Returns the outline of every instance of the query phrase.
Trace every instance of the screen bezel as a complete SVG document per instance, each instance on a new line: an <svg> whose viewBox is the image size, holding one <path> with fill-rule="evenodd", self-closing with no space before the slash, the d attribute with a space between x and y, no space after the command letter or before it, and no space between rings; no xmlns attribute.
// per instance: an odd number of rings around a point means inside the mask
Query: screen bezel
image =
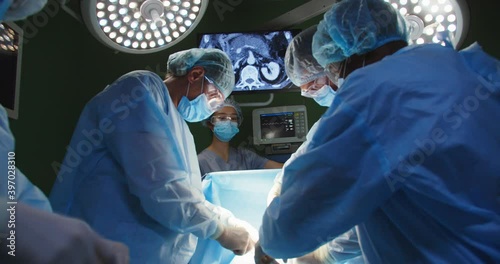
<svg viewBox="0 0 500 264"><path fill-rule="evenodd" d="M18 36L18 44L17 42L18 48L16 57L16 71L15 82L14 87L8 87L14 89L14 105L12 109L4 105L2 105L6 110L9 118L18 119L19 111L19 98L20 92L21 72L22 56L23 36L23 32L22 28L11 22L0 22L6 25L15 31Z"/></svg>
<svg viewBox="0 0 500 264"><path fill-rule="evenodd" d="M275 32L282 32L289 31L292 33L292 37L294 37L302 31L301 29L286 29L282 30L265 30L243 31L217 32L203 32L197 33L197 44L196 42L197 47L200 47L203 35L227 34L233 34L237 33L248 34L267 34ZM297 92L300 92L300 88L295 85L291 82L283 88L279 89L252 90L238 91L234 91L230 94L234 95L251 94L276 93Z"/></svg>
<svg viewBox="0 0 500 264"><path fill-rule="evenodd" d="M253 139L254 145L265 145L287 143L302 142L306 141L306 136L308 132L307 110L305 105L294 105L290 106L281 106L264 108L254 109L252 113L253 133ZM261 120L260 116L263 114L270 114L283 113L286 112L304 112L304 127L305 129L303 137L287 137L267 139L262 139L261 136L262 135L261 128Z"/></svg>

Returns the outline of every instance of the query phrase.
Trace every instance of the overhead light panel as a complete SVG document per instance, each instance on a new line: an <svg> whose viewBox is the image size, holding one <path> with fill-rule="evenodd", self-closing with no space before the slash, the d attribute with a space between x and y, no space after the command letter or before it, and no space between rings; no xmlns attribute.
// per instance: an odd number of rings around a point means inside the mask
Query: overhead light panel
<svg viewBox="0 0 500 264"><path fill-rule="evenodd" d="M469 10L464 0L384 0L389 3L405 17L410 30L410 40L412 44L437 43L443 45L449 44L456 48L460 46L465 39L468 30L469 18ZM446 41L449 36L449 42Z"/></svg>
<svg viewBox="0 0 500 264"><path fill-rule="evenodd" d="M82 11L84 20L87 26L94 36L107 46L116 50L128 53L141 54L152 53L165 49L174 45L186 37L198 24L206 10L208 4L208 0L171 0L167 1L153 0L82 0Z"/></svg>
<svg viewBox="0 0 500 264"><path fill-rule="evenodd" d="M0 51L6 53L17 53L19 48L18 46L19 40L19 35L8 25L4 23L0 23Z"/></svg>

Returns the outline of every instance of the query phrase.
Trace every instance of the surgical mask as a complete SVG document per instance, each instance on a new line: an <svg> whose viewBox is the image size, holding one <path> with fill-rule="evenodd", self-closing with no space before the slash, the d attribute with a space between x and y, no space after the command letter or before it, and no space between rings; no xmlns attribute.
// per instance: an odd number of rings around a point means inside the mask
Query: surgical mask
<svg viewBox="0 0 500 264"><path fill-rule="evenodd" d="M317 93L317 96L313 97L314 100L321 106L328 107L332 104L335 97L336 92L328 85L324 85Z"/></svg>
<svg viewBox="0 0 500 264"><path fill-rule="evenodd" d="M227 121L219 121L214 124L214 129L213 131L215 135L220 141L225 142L229 142L239 131L237 122Z"/></svg>
<svg viewBox="0 0 500 264"><path fill-rule="evenodd" d="M186 121L191 122L199 122L208 118L215 110L209 104L206 94L202 92L199 96L194 99L190 101L186 96L183 96L180 101L177 108L180 114ZM186 95L189 93L189 84L188 87ZM203 88L203 81L202 86Z"/></svg>

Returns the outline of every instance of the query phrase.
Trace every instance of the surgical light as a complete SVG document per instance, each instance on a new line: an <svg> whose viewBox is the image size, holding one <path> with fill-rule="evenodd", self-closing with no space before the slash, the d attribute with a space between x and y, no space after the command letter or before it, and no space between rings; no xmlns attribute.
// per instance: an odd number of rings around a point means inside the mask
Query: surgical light
<svg viewBox="0 0 500 264"><path fill-rule="evenodd" d="M85 23L92 34L100 41L107 46L118 51L129 53L140 54L152 53L165 49L174 45L191 33L194 28L198 25L207 8L208 4L207 0L127 0L82 0L82 12Z"/></svg>
<svg viewBox="0 0 500 264"><path fill-rule="evenodd" d="M6 24L2 23L0 25L0 52L11 53L17 53L18 49L18 41L19 37L15 31L10 27Z"/></svg>
<svg viewBox="0 0 500 264"><path fill-rule="evenodd" d="M469 11L465 0L383 0L389 3L405 17L410 31L410 40L411 44L438 43L445 46L446 42L446 33L448 35L450 43L455 48L459 47L465 39L468 30L469 16Z"/></svg>

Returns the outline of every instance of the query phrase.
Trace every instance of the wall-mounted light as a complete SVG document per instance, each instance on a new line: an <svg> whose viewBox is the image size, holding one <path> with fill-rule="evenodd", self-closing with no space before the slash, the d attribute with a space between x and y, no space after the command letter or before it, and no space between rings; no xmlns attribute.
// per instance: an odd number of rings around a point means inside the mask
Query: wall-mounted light
<svg viewBox="0 0 500 264"><path fill-rule="evenodd" d="M11 22L0 23L0 103L7 111L8 116L17 120L19 111L19 103L22 57L23 35L23 30L15 24Z"/></svg>
<svg viewBox="0 0 500 264"><path fill-rule="evenodd" d="M18 51L19 47L18 48L19 37L17 33L8 25L3 23L0 23L0 51L3 52L11 53L11 52L15 53Z"/></svg>
<svg viewBox="0 0 500 264"><path fill-rule="evenodd" d="M166 0L162 1L158 0L82 0L82 12L85 23L95 37L109 47L122 52L139 54L152 53L165 49L174 45L186 37L196 26L200 21L208 5L208 0Z"/></svg>
<svg viewBox="0 0 500 264"><path fill-rule="evenodd" d="M404 16L410 28L410 37L412 44L439 43L446 46L446 41L443 39L448 36L442 33L448 33L451 43L455 48L459 47L465 39L468 30L469 18L469 10L465 0L384 0L391 3L393 7L399 10L400 14Z"/></svg>

